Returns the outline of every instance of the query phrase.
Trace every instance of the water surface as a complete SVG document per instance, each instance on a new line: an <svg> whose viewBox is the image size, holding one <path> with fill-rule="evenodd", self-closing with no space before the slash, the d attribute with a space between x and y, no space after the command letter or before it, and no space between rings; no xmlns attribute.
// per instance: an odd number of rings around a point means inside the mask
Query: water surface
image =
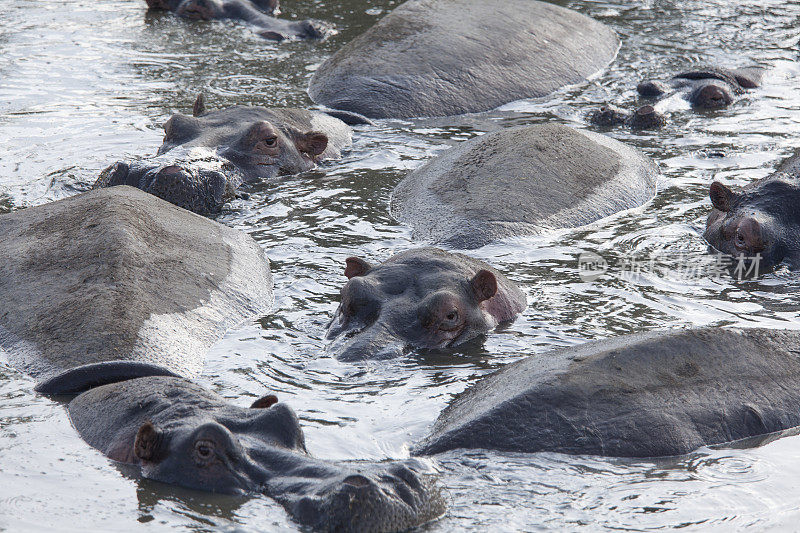
<svg viewBox="0 0 800 533"><path fill-rule="evenodd" d="M213 349L200 382L241 406L271 390L295 409L302 420L309 449L318 456L336 460L406 458L409 445L423 436L451 397L482 376L510 362L555 347L655 328L712 325L799 327L798 279L785 270L744 283L725 277L679 275L684 264L707 254L701 234L709 208L708 185L715 178L735 187L765 176L796 147L800 126L797 3L780 1L572 1L558 2L606 22L624 41L616 62L591 81L563 89L550 98L512 103L498 112L456 118L384 122L357 130L355 145L343 160L309 173L250 188L251 199L234 203L218 219L251 234L268 252L275 277L277 302L272 312L232 331ZM531 305L511 326L450 353L413 353L401 360L359 364L339 363L325 353L324 329L336 306L346 256L360 255L375 263L412 246L409 230L388 217L388 199L393 186L411 169L455 143L501 127L555 121L586 128L585 113L605 102L632 107L640 77L663 77L702 62L732 67L757 63L770 69L764 85L721 112L694 113L678 101L669 104L670 123L663 131L636 134L620 129L609 134L650 154L663 170L657 198L646 206L578 230L496 244L469 253L495 265L523 287ZM284 0L284 17L314 17L334 23L340 33L325 43L269 43L236 23L186 23L167 14L148 14L139 0L6 0L0 4L0 212L41 204L89 189L101 169L117 159L154 155L163 134L160 127L174 111L188 112L197 92L204 92L209 108L240 104L309 106L305 88L313 70L334 51L399 3L391 0ZM446 453L439 464L451 509L425 531L662 529L692 526L726 531L794 526L799 518L800 437L788 437L753 449L704 449L676 460L636 461L544 454L522 455L476 451ZM266 497L239 499L186 491L143 480L89 448L72 429L61 404L33 393L33 380L5 366L0 367L0 530L175 529L193 531L295 531L281 506ZM629 276L617 268L592 283L581 280L576 259L586 249L620 262L629 257L663 257L659 269Z"/></svg>

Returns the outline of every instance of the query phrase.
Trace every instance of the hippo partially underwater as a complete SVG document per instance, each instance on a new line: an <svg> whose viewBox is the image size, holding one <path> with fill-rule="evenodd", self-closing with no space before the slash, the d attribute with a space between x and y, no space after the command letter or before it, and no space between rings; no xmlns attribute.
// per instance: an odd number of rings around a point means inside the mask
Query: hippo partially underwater
<svg viewBox="0 0 800 533"><path fill-rule="evenodd" d="M0 345L12 365L36 378L38 392L62 395L81 393L68 404L71 420L82 437L113 460L140 465L144 478L208 491L231 494L263 493L281 502L297 522L324 531L404 531L443 514L445 502L427 467L417 460L376 463L334 463L315 459L307 453L301 428L293 411L270 394L256 401L250 409L239 408L186 379L200 373L208 349L231 326L266 309L272 302L272 281L268 262L261 248L247 235L188 212L141 191L125 186L88 192L53 203L0 216Z"/></svg>
<svg viewBox="0 0 800 533"><path fill-rule="evenodd" d="M294 108L233 107L215 111L206 111L203 98L199 96L193 107L193 117L175 113L164 126L165 137L156 157L132 162L117 162L103 171L93 187L98 188L125 184L136 187L198 214L206 215L218 212L226 202L234 198L238 187L243 183L303 172L312 169L321 161L340 157L342 149L351 144L351 130L344 122L325 113Z"/></svg>
<svg viewBox="0 0 800 533"><path fill-rule="evenodd" d="M415 460L376 463L323 461L310 456L306 449L302 430L294 411L271 395L259 399L249 408L238 407L200 386L181 378L156 376L139 378L94 388L74 398L67 407L73 424L87 442L114 460L141 465L142 476L150 479L219 493L234 494L262 493L280 502L297 522L318 530L336 532L397 532L406 530L436 518L445 511L445 502L433 477L421 463Z"/></svg>
<svg viewBox="0 0 800 533"><path fill-rule="evenodd" d="M657 331L590 342L529 357L509 365L474 384L453 400L437 419L431 434L414 448L413 453L426 456L460 448L475 448L522 452L554 452L624 457L655 457L687 454L703 446L728 443L746 438L770 434L800 425L800 331L757 329L704 328L700 329Z"/></svg>
<svg viewBox="0 0 800 533"><path fill-rule="evenodd" d="M340 360L380 359L400 356L408 348L444 348L458 345L490 331L500 323L511 321L526 308L526 296L516 285L486 263L460 254L454 254L433 248L421 248L400 253L375 266L358 257L347 258L345 274L349 280L341 290L341 302L329 326L327 337L334 340L331 349Z"/></svg>
<svg viewBox="0 0 800 533"><path fill-rule="evenodd" d="M273 296L269 263L262 249L247 235L178 208L129 186L87 192L70 198L0 216L0 346L8 354L11 364L36 378L41 392L56 393L76 392L101 383L158 372L193 377L202 369L206 351L231 327L271 307Z"/></svg>
<svg viewBox="0 0 800 533"><path fill-rule="evenodd" d="M331 108L357 112L371 118L406 118L424 116L441 116L486 111L519 99L545 96L564 86L581 82L603 68L616 56L620 41L610 28L582 14L548 3L531 0L505 0L499 3L480 0L407 0L363 34L344 46L316 70L309 84L309 95L313 101Z"/></svg>
<svg viewBox="0 0 800 533"><path fill-rule="evenodd" d="M395 219L412 226L414 238L463 249L480 247L502 238L538 234L551 229L580 227L624 210L641 206L655 195L659 171L655 164L640 152L606 136L553 123L510 129L486 134L461 143L439 155L404 178L394 189L390 202L390 212Z"/></svg>
<svg viewBox="0 0 800 533"><path fill-rule="evenodd" d="M279 4L278 0L144 0L150 9L171 11L182 17L197 20L235 20L248 23L258 28L258 34L265 38L279 41L289 39L323 39L332 32L326 24L315 21L293 21L280 19L270 16L276 13Z"/></svg>
<svg viewBox="0 0 800 533"><path fill-rule="evenodd" d="M710 193L713 208L708 217L704 237L713 248L734 258L743 258L748 272L755 274L768 272L784 262L791 270L800 270L800 154L796 154L783 163L774 173L747 186L737 193L717 181L711 184Z"/></svg>
<svg viewBox="0 0 800 533"><path fill-rule="evenodd" d="M637 91L642 99L662 101L675 96L685 99L695 110L710 110L724 108L733 103L736 97L742 95L748 89L760 87L765 70L758 67L736 69L712 68L695 69L678 74L665 82L659 81L643 81L637 85ZM632 113L612 105L605 106L589 115L590 122L598 126L607 127L626 125L636 129L658 129L666 123L666 117L651 102Z"/></svg>

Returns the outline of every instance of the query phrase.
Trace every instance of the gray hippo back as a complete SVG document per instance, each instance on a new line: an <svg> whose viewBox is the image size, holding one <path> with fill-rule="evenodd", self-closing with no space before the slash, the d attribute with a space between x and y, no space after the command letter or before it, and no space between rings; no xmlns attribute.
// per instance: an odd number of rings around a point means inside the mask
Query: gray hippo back
<svg viewBox="0 0 800 533"><path fill-rule="evenodd" d="M800 426L800 331L706 328L653 332L602 340L526 358L482 379L459 396L441 414L431 433L414 451L418 454L434 454L457 448L478 448L525 452L545 451L627 457L654 457L686 454L702 446L725 443Z"/></svg>
<svg viewBox="0 0 800 533"><path fill-rule="evenodd" d="M346 45L318 68L310 82L309 94L315 102L333 108L357 112L371 118L398 118L451 115L489 110L518 99L544 96L563 86L579 82L603 68L613 59L620 43L612 29L579 13L547 3L530 0L505 0L501 2L487 2L483 0L409 0L401 5L366 32Z"/></svg>
<svg viewBox="0 0 800 533"><path fill-rule="evenodd" d="M505 130L486 134L457 145L413 172L399 183L391 195L390 210L394 218L413 227L413 237L462 249L476 248L504 237L538 234L547 229L580 227L623 210L641 206L655 195L658 169L646 156L606 136L557 124L547 124Z"/></svg>
<svg viewBox="0 0 800 533"><path fill-rule="evenodd" d="M0 216L0 345L9 355L11 363L40 381L39 390L46 392L75 392L97 384L147 374L169 372L192 377L201 371L206 351L231 326L272 305L272 280L268 262L262 250L249 236L193 214L128 186L83 193L74 197Z"/></svg>

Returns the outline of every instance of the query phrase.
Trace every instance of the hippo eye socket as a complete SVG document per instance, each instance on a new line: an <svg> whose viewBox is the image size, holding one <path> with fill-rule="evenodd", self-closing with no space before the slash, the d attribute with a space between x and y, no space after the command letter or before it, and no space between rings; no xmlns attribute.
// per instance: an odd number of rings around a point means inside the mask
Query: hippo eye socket
<svg viewBox="0 0 800 533"><path fill-rule="evenodd" d="M738 229L735 238L735 242L734 244L737 249L742 249L746 248L746 241L744 237Z"/></svg>
<svg viewBox="0 0 800 533"><path fill-rule="evenodd" d="M451 331L456 329L460 326L459 320L460 316L458 310L453 309L446 314L439 327L440 330Z"/></svg>
<svg viewBox="0 0 800 533"><path fill-rule="evenodd" d="M196 458L198 459L200 463L206 463L210 462L213 458L215 454L215 447L213 442L209 440L204 439L196 441L194 448Z"/></svg>
<svg viewBox="0 0 800 533"><path fill-rule="evenodd" d="M271 136L264 139L264 143L269 147L272 147L276 145L277 141L277 137L275 136Z"/></svg>

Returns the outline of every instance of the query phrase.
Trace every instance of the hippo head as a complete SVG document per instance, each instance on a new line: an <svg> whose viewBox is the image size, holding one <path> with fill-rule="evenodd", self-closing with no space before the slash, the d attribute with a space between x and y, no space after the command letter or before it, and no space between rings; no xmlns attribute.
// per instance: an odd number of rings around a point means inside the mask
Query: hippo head
<svg viewBox="0 0 800 533"><path fill-rule="evenodd" d="M800 211L796 208L800 203L800 187L796 178L779 173L738 194L721 183L715 181L710 188L710 196L714 209L708 217L706 230L704 235L709 244L722 253L757 261L759 272L769 271L784 260L788 260L795 269L800 249Z"/></svg>
<svg viewBox="0 0 800 533"><path fill-rule="evenodd" d="M424 249L397 255L376 268L358 257L347 258L345 273L348 280L342 289L340 304L329 326L327 337L335 340L332 349L342 361L370 358L388 358L402 355L406 348L443 348L458 345L489 331L502 321L511 319L524 308L524 295L516 288L501 287L498 278L493 271L465 261L463 257L432 249ZM511 283L503 279L503 285Z"/></svg>
<svg viewBox="0 0 800 533"><path fill-rule="evenodd" d="M252 107L235 107L206 113L202 97L195 102L193 116L175 114L164 125L165 137L156 157L132 163L117 162L102 172L93 188L121 185L130 185L151 193L179 206L203 215L218 212L226 201L230 200L240 183L302 172L313 169L327 147L329 138L322 132L302 128L298 121L284 120L280 110Z"/></svg>
<svg viewBox="0 0 800 533"><path fill-rule="evenodd" d="M176 14L182 17L198 20L216 20L224 17L225 8L222 0L185 0L180 3L175 11Z"/></svg>
<svg viewBox="0 0 800 533"><path fill-rule="evenodd" d="M280 502L299 523L324 531L402 531L416 526L442 515L445 504L428 466L415 460L368 463L332 462L315 458L307 453L302 430L294 411L271 394L260 399L247 408L236 406L191 381L176 377L147 376L104 385L88 390L71 401L68 408L73 425L87 442L115 460L140 466L144 478L199 490L236 495L262 493Z"/></svg>
<svg viewBox="0 0 800 533"><path fill-rule="evenodd" d="M162 427L146 421L137 431L132 450L135 460L141 464L143 476L157 481L225 494L246 494L260 489L272 475L262 456L272 450L286 450L296 453L306 454L302 430L293 411L284 404L271 405L278 400L262 400L262 404L256 403L252 413L235 419L197 416ZM110 454L111 458L125 461L130 450L123 447L121 457Z"/></svg>
<svg viewBox="0 0 800 533"><path fill-rule="evenodd" d="M705 79L696 83L687 97L688 100L693 107L697 109L717 109L729 106L734 101L734 95L729 84L723 81L712 79Z"/></svg>

